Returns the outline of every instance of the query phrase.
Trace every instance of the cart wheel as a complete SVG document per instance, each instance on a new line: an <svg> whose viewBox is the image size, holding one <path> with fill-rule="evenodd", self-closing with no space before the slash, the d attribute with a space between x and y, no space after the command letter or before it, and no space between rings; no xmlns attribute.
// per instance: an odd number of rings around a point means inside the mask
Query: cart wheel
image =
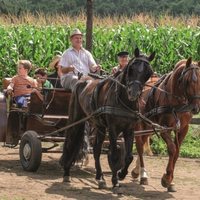
<svg viewBox="0 0 200 200"><path fill-rule="evenodd" d="M115 162L115 168L118 170L122 169L124 167L125 161L125 153L126 153L125 149L125 145L123 141L121 143L117 145L118 149L117 156L118 154L118 159L116 164ZM111 159L111 153L109 148L108 155L107 154L108 158L108 163L111 170L113 169L113 165Z"/></svg>
<svg viewBox="0 0 200 200"><path fill-rule="evenodd" d="M41 162L42 154L41 141L37 138L38 134L34 131L26 131L23 135L21 139L20 146L20 158L21 164L24 170L27 171L33 172L37 171L39 167Z"/></svg>

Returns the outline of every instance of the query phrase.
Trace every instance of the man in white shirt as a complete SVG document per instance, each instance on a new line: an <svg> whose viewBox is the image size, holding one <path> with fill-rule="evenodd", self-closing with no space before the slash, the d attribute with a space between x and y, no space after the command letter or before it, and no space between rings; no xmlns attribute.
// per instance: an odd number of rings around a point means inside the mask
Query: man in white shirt
<svg viewBox="0 0 200 200"><path fill-rule="evenodd" d="M61 84L65 89L69 89L73 90L74 87L78 79L78 73L83 73L81 74L86 75L90 72L94 72L100 71L100 66L96 64L96 63L91 53L82 47L83 37L83 35L79 29L75 29L70 35L70 39L72 47L68 48L63 54L60 61L59 65L61 65L62 72L63 74L61 77Z"/></svg>

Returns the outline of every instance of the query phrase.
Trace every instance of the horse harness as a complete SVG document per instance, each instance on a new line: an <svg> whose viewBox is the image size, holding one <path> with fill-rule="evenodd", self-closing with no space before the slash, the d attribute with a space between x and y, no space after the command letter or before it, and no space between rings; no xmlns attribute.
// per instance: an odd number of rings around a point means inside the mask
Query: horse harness
<svg viewBox="0 0 200 200"><path fill-rule="evenodd" d="M189 104L184 104L173 106L169 106L167 105L156 107L145 113L144 116L148 118L153 117L160 114L168 114L172 113L177 121L177 113L187 112L191 112L194 107L192 106L194 105L187 103ZM186 73L190 70L199 70L200 68L195 66L192 66L182 71L181 76L180 75L178 82L183 81L184 88L186 88L186 82L183 78ZM155 86L152 86L151 92L150 90L148 99L152 96L154 95L155 89L159 89L158 87L163 80L164 80L166 76L164 76L164 78L159 79L157 83L156 82ZM200 98L200 95L195 95L189 98L185 90L184 91L184 98L189 100L193 99L197 99ZM178 98L180 99L181 97L174 95L170 93L170 95L176 98ZM168 79L171 75L172 74L171 72L167 78ZM168 95L168 92L164 90L163 92L167 92ZM194 77L194 74L193 75ZM162 90L161 91L162 93Z"/></svg>
<svg viewBox="0 0 200 200"><path fill-rule="evenodd" d="M143 87L142 83L140 81L136 80L128 82L127 85L122 84L122 83L115 78L113 78L110 76L106 77L108 78L101 79L97 85L96 86L93 92L90 100L90 104L95 114L95 117L102 114L107 114L114 115L120 117L133 118L131 119L137 120L141 119L153 127L153 124L160 128L160 126L154 123L145 116L135 110L133 110L123 103L119 96L120 95L116 95L116 102L121 104L120 105L124 108L109 106L103 106L99 107L97 103L98 101L98 97L102 87L103 87L106 81L111 80L112 82L109 89L107 90L110 90L114 84L116 84L116 88L115 90L117 94L118 90L118 86L123 87L121 88L125 89L129 86L135 83L140 85L140 87ZM137 61L141 61L141 60L149 64L148 60L147 60L143 58L135 58L133 62ZM101 125L105 124L104 123L102 120ZM131 59L130 63L132 61Z"/></svg>
<svg viewBox="0 0 200 200"><path fill-rule="evenodd" d="M182 87L186 88L187 83L186 82L183 78L186 73L191 70L193 70L192 78L195 82L196 80L196 75L194 74L194 70L200 70L200 68L196 66L192 65L194 66L188 68L184 70L183 71L181 74L180 78L179 79L180 82L183 81L183 85L185 85ZM185 98L187 98L189 100L197 99L200 98L200 95L196 95L189 97L191 96L187 95L187 91L185 90L184 89L184 94Z"/></svg>

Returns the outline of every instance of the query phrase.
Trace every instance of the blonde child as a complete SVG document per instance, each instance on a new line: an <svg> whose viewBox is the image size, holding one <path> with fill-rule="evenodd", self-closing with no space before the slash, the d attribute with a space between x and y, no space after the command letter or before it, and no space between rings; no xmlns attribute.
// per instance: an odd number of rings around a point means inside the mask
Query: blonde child
<svg viewBox="0 0 200 200"><path fill-rule="evenodd" d="M15 103L16 101L17 107L27 107L27 101L30 97L30 95L33 90L33 89L37 87L37 83L34 79L29 76L28 75L29 71L30 71L32 66L30 61L26 60L19 60L17 66L17 75L13 76L11 80L11 82L7 88L7 93L9 94L13 94L14 99Z"/></svg>

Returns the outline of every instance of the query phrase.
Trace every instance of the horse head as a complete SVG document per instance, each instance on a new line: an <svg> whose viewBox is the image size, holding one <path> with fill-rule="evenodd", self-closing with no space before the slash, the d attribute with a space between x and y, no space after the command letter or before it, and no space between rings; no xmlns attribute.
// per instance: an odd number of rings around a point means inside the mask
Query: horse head
<svg viewBox="0 0 200 200"><path fill-rule="evenodd" d="M125 69L124 76L124 81L126 86L126 90L128 97L128 98L130 101L134 101L141 95L145 82L150 78L153 73L150 63L154 58L155 56L155 52L154 52L149 56L148 56L141 54L138 48L136 48L134 53L135 57L129 61L129 62Z"/></svg>
<svg viewBox="0 0 200 200"><path fill-rule="evenodd" d="M200 62L193 62L191 57L189 58L188 58L183 69L180 77L179 80L178 79L180 85L182 85L184 96L188 101L188 104L191 105L192 109L191 112L194 114L196 114L200 112Z"/></svg>

